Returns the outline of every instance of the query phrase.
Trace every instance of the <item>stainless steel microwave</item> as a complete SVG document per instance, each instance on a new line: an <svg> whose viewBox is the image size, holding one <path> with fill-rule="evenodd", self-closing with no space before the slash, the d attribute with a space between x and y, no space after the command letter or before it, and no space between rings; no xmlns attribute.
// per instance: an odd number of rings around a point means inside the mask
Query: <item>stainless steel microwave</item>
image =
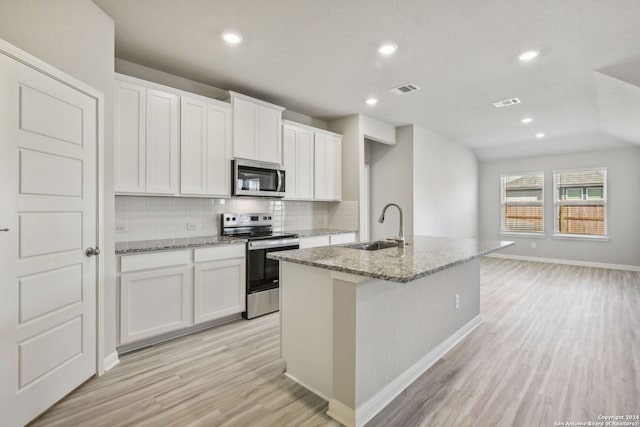
<svg viewBox="0 0 640 427"><path fill-rule="evenodd" d="M238 196L269 197L285 197L285 171L280 169L280 164L243 159L235 159L232 166L233 172L233 195Z"/></svg>

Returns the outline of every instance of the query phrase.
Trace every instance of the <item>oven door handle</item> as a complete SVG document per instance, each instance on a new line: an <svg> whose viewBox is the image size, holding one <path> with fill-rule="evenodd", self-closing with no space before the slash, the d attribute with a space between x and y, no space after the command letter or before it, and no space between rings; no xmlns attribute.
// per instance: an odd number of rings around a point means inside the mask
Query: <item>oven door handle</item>
<svg viewBox="0 0 640 427"><path fill-rule="evenodd" d="M291 238L289 239L275 239L256 241L252 241L248 243L248 250L254 250L275 248L282 247L291 246L295 246L299 245L299 238Z"/></svg>

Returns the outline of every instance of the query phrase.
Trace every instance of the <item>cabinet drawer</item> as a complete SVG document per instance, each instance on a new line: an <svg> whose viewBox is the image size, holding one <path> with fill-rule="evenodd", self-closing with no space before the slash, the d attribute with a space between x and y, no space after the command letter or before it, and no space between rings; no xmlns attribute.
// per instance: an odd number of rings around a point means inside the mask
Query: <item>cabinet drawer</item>
<svg viewBox="0 0 640 427"><path fill-rule="evenodd" d="M135 255L125 255L121 256L120 269L121 272L128 272L132 271L166 267L184 265L189 263L191 259L191 250L186 250L184 251L175 251L157 252Z"/></svg>
<svg viewBox="0 0 640 427"><path fill-rule="evenodd" d="M194 262L198 263L199 262L213 261L234 258L245 257L245 244L237 244L229 245L225 244L218 246L194 250Z"/></svg>
<svg viewBox="0 0 640 427"><path fill-rule="evenodd" d="M300 238L300 247L301 249L317 247L322 246L328 246L330 243L330 239L328 235L323 235L321 236L317 236Z"/></svg>
<svg viewBox="0 0 640 427"><path fill-rule="evenodd" d="M330 236L330 240L332 245L351 243L353 243L356 241L355 237L355 233L346 233L342 234L335 234Z"/></svg>

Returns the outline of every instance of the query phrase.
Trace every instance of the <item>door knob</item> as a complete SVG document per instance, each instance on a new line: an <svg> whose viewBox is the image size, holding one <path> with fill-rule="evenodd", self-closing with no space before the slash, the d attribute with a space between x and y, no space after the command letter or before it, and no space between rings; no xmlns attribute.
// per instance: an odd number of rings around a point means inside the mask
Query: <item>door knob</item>
<svg viewBox="0 0 640 427"><path fill-rule="evenodd" d="M0 228L0 232L8 232L11 230L8 228L2 228L1 230Z"/></svg>
<svg viewBox="0 0 640 427"><path fill-rule="evenodd" d="M99 248L95 247L97 248L87 248L85 252L86 256L90 257L95 255L96 256L100 254L100 252Z"/></svg>

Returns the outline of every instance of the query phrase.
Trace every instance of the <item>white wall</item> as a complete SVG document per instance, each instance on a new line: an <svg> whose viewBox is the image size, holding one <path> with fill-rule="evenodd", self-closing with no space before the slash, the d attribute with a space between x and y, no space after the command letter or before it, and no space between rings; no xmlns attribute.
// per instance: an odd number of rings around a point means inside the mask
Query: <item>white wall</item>
<svg viewBox="0 0 640 427"><path fill-rule="evenodd" d="M394 138L396 141L396 145L389 145L374 141L366 142L370 156L370 217L371 239L374 240L394 237L398 235L399 214L396 208L392 207L387 210L384 224L379 224L378 218L385 204L393 202L401 206L403 210L404 228L405 236L413 236L414 220L413 213L414 209L413 178L414 170L412 162L414 145L413 138L413 126L407 126L396 129Z"/></svg>
<svg viewBox="0 0 640 427"><path fill-rule="evenodd" d="M517 244L500 252L504 254L592 262L640 266L640 191L636 188L640 181L640 147L564 155L483 162L480 166L480 228L482 239L500 239L500 196L499 175L503 173L537 171L545 171L545 239L502 237L503 240L514 240ZM554 228L553 181L552 171L558 169L601 167L608 167L608 225L609 241L560 240L552 238ZM532 242L536 243L536 248L531 247Z"/></svg>
<svg viewBox="0 0 640 427"><path fill-rule="evenodd" d="M113 179L113 98L114 76L114 21L89 0L59 0L53 1L31 0L1 0L0 5L0 38L95 88L103 93L105 98L104 131L105 146L103 163L104 169L104 186L105 190L104 207L105 241L101 248L106 267L105 282L105 337L104 346L106 354L115 351L116 341L115 318L115 297L114 212Z"/></svg>
<svg viewBox="0 0 640 427"><path fill-rule="evenodd" d="M458 237L478 237L478 162L473 152L460 144L418 126L413 126L413 150L414 234L419 235Z"/></svg>

